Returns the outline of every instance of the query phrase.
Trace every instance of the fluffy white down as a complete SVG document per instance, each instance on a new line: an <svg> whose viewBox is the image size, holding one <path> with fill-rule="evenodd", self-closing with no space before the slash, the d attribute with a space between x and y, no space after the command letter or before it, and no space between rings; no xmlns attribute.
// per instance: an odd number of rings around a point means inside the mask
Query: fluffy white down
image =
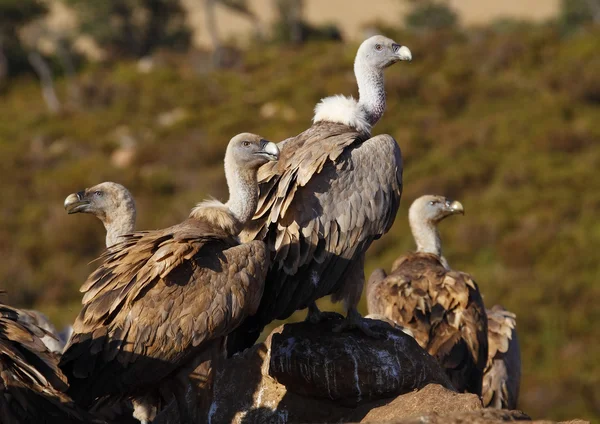
<svg viewBox="0 0 600 424"><path fill-rule="evenodd" d="M203 219L221 228L225 231L235 236L239 234L241 225L237 218L233 214L227 205L215 199L208 199L197 204L192 210L189 216L190 218Z"/></svg>
<svg viewBox="0 0 600 424"><path fill-rule="evenodd" d="M359 131L370 135L371 130L371 126L368 121L364 110L354 98L341 95L336 95L324 98L316 105L313 121L314 123L323 121L339 123L351 126Z"/></svg>

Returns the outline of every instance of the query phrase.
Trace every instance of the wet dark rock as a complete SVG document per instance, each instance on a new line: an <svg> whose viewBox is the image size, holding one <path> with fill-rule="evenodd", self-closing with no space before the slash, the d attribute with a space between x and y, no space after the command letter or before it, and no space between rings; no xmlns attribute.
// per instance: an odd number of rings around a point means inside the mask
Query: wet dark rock
<svg viewBox="0 0 600 424"><path fill-rule="evenodd" d="M421 388L430 383L436 383L452 390L452 385L437 361L421 348L414 339L400 330L380 321L371 320L371 328L383 336L377 339L372 338L357 330L334 332L333 328L342 320L329 320L316 325L307 322L285 325L280 333L272 334L269 374L290 391L304 396L324 398L337 401L346 406L354 406L361 402L393 397Z"/></svg>
<svg viewBox="0 0 600 424"><path fill-rule="evenodd" d="M303 323L283 325L274 330L265 341L227 360L224 367L217 372L213 402L210 412L210 422L221 424L278 424L329 423L413 424L426 422L432 424L461 424L465 423L488 424L529 419L526 415L518 411L503 411L484 409L477 395L456 393L450 386L443 371L415 348L411 339L399 330L389 331L390 325L375 323L374 328L387 334L379 340L371 339L356 331L337 333L331 331L336 322L323 322L318 325ZM306 358L313 358L323 363L332 358L339 363L332 369L341 374L330 374L329 378L336 375L335 391L330 389L338 398L334 400L328 397L329 391L323 383L325 374L313 371L307 372ZM403 383L388 377L392 371L369 369L376 366L383 367L383 356L378 357L372 352L384 352L389 355L397 355L399 359L390 358L390 363L405 374ZM155 419L154 424L179 424L177 409L173 402ZM406 390L404 394L377 399L366 400L376 393L390 393L395 390ZM382 389L381 381L386 378L396 389L390 390ZM362 402L358 402L355 374L357 369ZM280 383L271 374L292 384L300 385L302 389ZM442 380L442 384L426 384L427 379ZM318 397L311 393L311 387L321 392ZM410 388L413 383L422 387L417 391ZM407 358L411 351L414 355L413 363ZM310 340L310 349L301 340ZM354 364L353 356L357 359L358 368ZM304 390L307 395L297 393ZM349 395L347 400L341 395Z"/></svg>

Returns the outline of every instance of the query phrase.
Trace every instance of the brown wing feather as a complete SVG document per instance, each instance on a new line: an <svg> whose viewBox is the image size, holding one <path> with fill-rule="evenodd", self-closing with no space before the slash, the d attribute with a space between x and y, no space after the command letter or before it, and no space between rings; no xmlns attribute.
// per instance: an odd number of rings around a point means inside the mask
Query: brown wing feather
<svg viewBox="0 0 600 424"><path fill-rule="evenodd" d="M108 395L134 394L140 390L146 391L186 363L202 349L204 342L225 336L258 307L269 260L265 244L260 241L239 245L235 238L200 221L189 220L181 224L164 230L129 235L124 242L108 250L104 257L104 262L88 279L82 289L85 293L84 306L74 325L74 333L61 361L61 367L70 378L73 396L85 406L98 398Z"/></svg>
<svg viewBox="0 0 600 424"><path fill-rule="evenodd" d="M8 306L0 304L0 415L2 423L10 424L17 423L51 422L74 423L93 422L86 413L77 410L72 400L64 393L68 387L66 378L58 367L58 358L48 350L42 340L50 334L36 325L22 318L26 313Z"/></svg>
<svg viewBox="0 0 600 424"><path fill-rule="evenodd" d="M489 352L483 380L482 398L484 405L497 408L516 409L520 385L521 364L520 357L520 351L516 329L516 316L498 305L486 310L488 321L488 334Z"/></svg>
<svg viewBox="0 0 600 424"><path fill-rule="evenodd" d="M274 254L273 266L267 277L264 296L256 316L250 319L237 333L251 333L255 335L233 349L238 350L252 344L262 327L274 319L285 319L295 311L304 308L317 299L332 293L345 294L345 275L353 262L360 259L373 240L388 231L395 218L401 195L402 163L400 150L391 136L383 135L369 139L352 128L339 124L320 122L295 138L287 141L283 147L277 164L268 164L260 169L260 202L253 221L240 236L242 240L263 239Z"/></svg>
<svg viewBox="0 0 600 424"><path fill-rule="evenodd" d="M384 272L378 270L370 277L367 289L369 313L381 315L412 331L417 342L440 361L458 390L481 394L481 382L487 356L487 322L485 315L483 302L476 284L468 274L446 270L438 258L430 254L416 253L407 255L395 261L392 274L385 276Z"/></svg>

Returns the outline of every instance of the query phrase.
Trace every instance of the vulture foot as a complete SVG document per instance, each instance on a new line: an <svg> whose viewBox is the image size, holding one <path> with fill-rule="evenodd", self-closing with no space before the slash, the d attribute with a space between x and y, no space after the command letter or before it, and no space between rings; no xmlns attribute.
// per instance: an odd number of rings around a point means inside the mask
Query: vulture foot
<svg viewBox="0 0 600 424"><path fill-rule="evenodd" d="M305 320L313 324L317 324L323 321L337 319L343 318L341 314L334 312L325 312L319 310L315 303L312 303L308 308L307 316Z"/></svg>
<svg viewBox="0 0 600 424"><path fill-rule="evenodd" d="M359 330L369 337L377 339L381 338L385 335L381 333L370 328L372 320L363 317L353 308L348 311L347 316L340 324L335 326L333 329L334 332L342 332L346 330L358 329Z"/></svg>

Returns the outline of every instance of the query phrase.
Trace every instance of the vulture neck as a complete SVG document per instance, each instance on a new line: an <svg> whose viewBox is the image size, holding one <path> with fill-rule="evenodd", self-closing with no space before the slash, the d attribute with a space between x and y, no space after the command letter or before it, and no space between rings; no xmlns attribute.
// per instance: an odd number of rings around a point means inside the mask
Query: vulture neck
<svg viewBox="0 0 600 424"><path fill-rule="evenodd" d="M136 210L134 205L127 203L122 203L114 213L106 215L102 220L103 223L106 230L106 247L108 248L123 240L119 236L133 232L135 227L136 215Z"/></svg>
<svg viewBox="0 0 600 424"><path fill-rule="evenodd" d="M384 86L384 81L383 70L374 68L367 65L361 58L357 58L354 65L354 69L359 91L359 104L366 113L368 121L371 126L375 125L382 116L385 110L386 104L386 96Z"/></svg>
<svg viewBox="0 0 600 424"><path fill-rule="evenodd" d="M417 252L434 254L440 258L442 255L442 249L440 235L436 223L428 221L412 219L414 217L409 217L411 230L417 246Z"/></svg>
<svg viewBox="0 0 600 424"><path fill-rule="evenodd" d="M239 223L240 229L253 218L258 204L258 193L257 170L242 169L237 166L226 158L225 163L225 171L230 197L228 201L225 205L228 208Z"/></svg>

